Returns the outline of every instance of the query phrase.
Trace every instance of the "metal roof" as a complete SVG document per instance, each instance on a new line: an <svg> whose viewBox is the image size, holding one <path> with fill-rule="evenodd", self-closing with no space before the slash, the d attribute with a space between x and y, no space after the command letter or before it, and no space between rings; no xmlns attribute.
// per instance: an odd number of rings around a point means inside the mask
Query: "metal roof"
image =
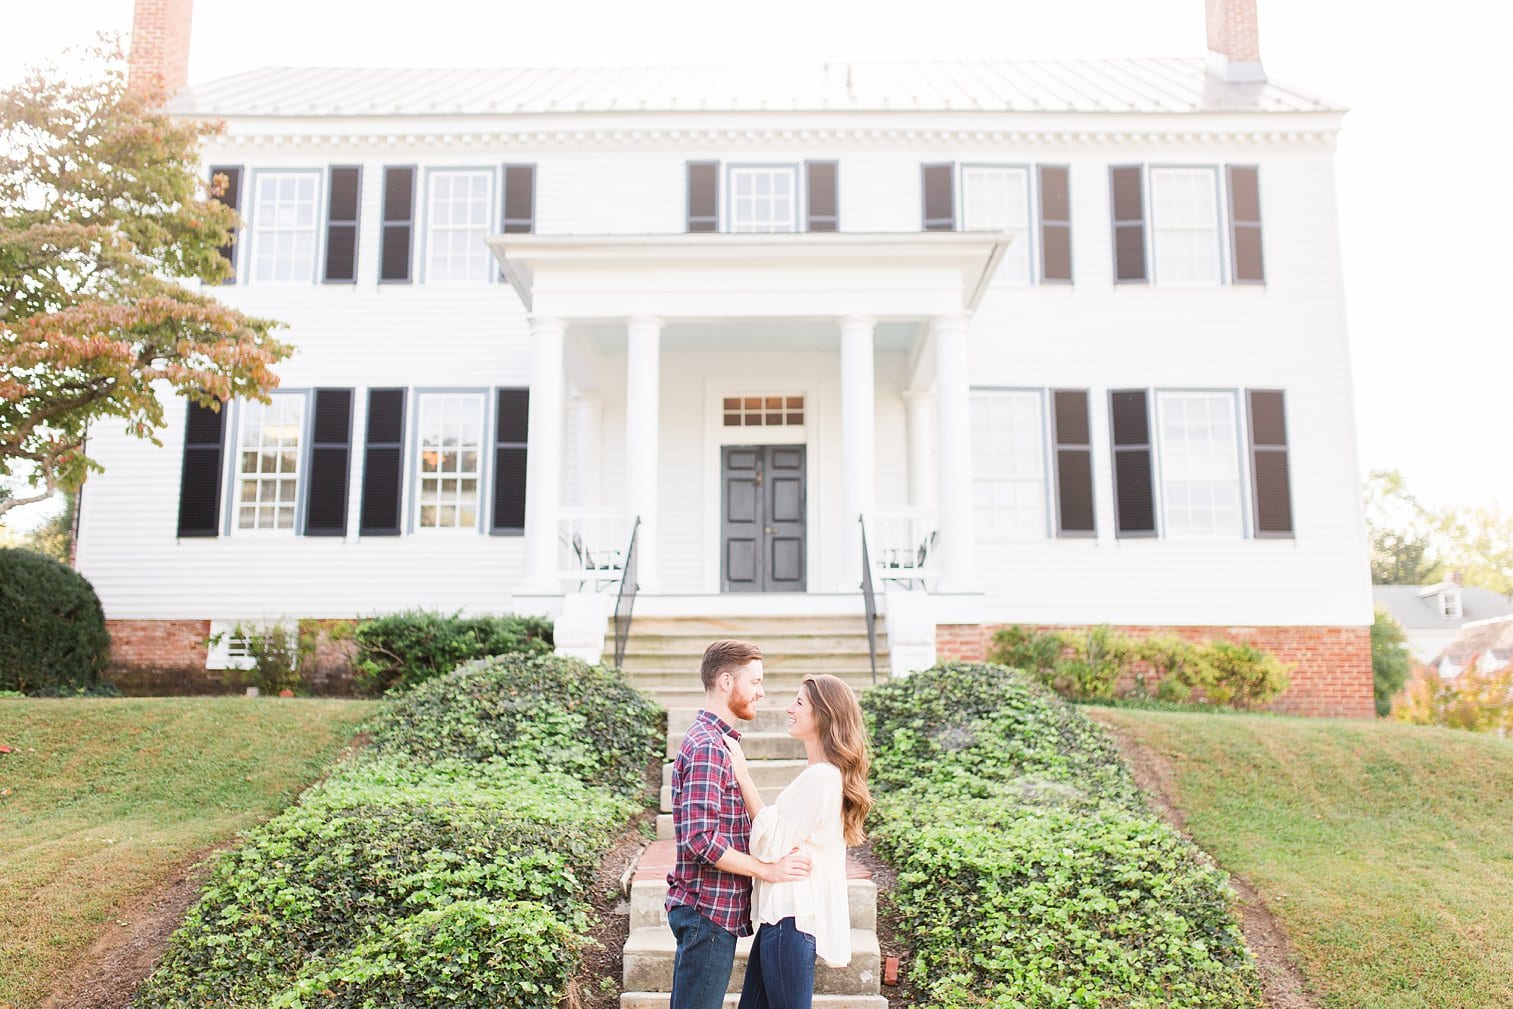
<svg viewBox="0 0 1513 1009"><path fill-rule="evenodd" d="M1201 57L1115 60L877 62L758 66L425 69L375 68L266 68L189 86L169 104L174 113L220 116L423 116L667 112L960 112L1176 114L1214 112L1340 112L1344 107L1280 82L1230 83L1211 78Z"/></svg>
<svg viewBox="0 0 1513 1009"><path fill-rule="evenodd" d="M1373 585L1372 590L1376 605L1386 609L1399 624L1407 630L1454 629L1468 623L1513 615L1513 599L1490 590L1472 586L1459 587L1462 599L1462 615L1458 618L1447 618L1442 615L1438 593L1429 591L1440 586L1390 585Z"/></svg>

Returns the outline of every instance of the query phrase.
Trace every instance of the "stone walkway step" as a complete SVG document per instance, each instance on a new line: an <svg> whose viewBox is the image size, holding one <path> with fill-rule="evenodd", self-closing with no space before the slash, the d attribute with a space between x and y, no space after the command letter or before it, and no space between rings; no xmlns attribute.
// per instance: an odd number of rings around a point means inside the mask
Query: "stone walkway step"
<svg viewBox="0 0 1513 1009"><path fill-rule="evenodd" d="M803 742L790 735L786 730L775 732L764 732L742 731L741 747L749 761L773 759L785 760L806 759L806 751ZM685 733L668 733L666 741L665 758L671 762L677 755Z"/></svg>
<svg viewBox="0 0 1513 1009"><path fill-rule="evenodd" d="M817 995L812 998L812 1009L888 1009L887 999L880 995ZM619 1009L667 1009L670 1003L670 994L663 992L626 992L621 995ZM738 1009L740 997L739 991L726 994L722 1009Z"/></svg>
<svg viewBox="0 0 1513 1009"><path fill-rule="evenodd" d="M623 981L625 991L670 991L676 942L669 928L659 927L630 930L623 952ZM815 975L815 993L877 995L880 990L880 949L875 931L871 929L851 929L852 954L850 964L840 969L817 964ZM737 993L741 988L753 937L738 939L733 970L728 991Z"/></svg>
<svg viewBox="0 0 1513 1009"><path fill-rule="evenodd" d="M710 641L725 638L749 639L761 646L766 638L798 634L814 635L819 634L852 635L858 632L865 634L865 622L861 613L850 615L816 615L804 614L773 616L656 616L637 613L632 623L630 640L634 642L645 636L704 637ZM885 625L880 621L878 627L879 634L885 633ZM606 635L612 637L612 629Z"/></svg>

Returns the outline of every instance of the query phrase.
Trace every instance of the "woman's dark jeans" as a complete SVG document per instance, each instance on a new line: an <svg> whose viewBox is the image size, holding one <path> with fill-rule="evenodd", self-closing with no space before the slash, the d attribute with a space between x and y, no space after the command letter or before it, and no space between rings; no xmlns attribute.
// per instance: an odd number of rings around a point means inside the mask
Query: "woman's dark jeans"
<svg viewBox="0 0 1513 1009"><path fill-rule="evenodd" d="M677 941L670 1009L721 1009L733 966L736 942L736 936L690 907L678 904L668 911L669 925Z"/></svg>
<svg viewBox="0 0 1513 1009"><path fill-rule="evenodd" d="M814 984L816 949L814 937L797 929L794 917L786 917L776 924L761 923L755 938L743 983L739 1009L811 1009Z"/></svg>

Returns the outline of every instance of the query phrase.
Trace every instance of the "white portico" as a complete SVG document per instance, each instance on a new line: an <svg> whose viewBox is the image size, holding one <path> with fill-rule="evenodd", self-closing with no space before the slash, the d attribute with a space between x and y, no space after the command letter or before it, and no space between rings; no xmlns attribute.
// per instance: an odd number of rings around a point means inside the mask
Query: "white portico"
<svg viewBox="0 0 1513 1009"><path fill-rule="evenodd" d="M501 235L489 242L530 316L532 357L523 595L554 596L576 588L565 575L579 546L602 556L625 542L637 517L637 578L642 594L697 595L754 591L855 592L860 580L862 543L855 517L865 515L871 530L878 503L877 459L901 459L892 503L913 510L912 530L939 529L935 588L944 593L977 592L972 525L967 324L1012 236L1004 233L833 234L712 234L611 237ZM743 581L729 569L742 549L727 528L731 489L741 483L730 445L776 451L764 458L774 475L790 467L798 516L772 514L758 530L779 537L764 548L773 569L760 584ZM879 351L899 361L882 393L906 404L907 425L880 442L877 421ZM666 389L668 363L676 357L688 379ZM785 392L788 414L759 415ZM586 514L605 519L581 534L573 521ZM756 416L738 413L766 389ZM679 507L691 497L701 502L697 513Z"/></svg>

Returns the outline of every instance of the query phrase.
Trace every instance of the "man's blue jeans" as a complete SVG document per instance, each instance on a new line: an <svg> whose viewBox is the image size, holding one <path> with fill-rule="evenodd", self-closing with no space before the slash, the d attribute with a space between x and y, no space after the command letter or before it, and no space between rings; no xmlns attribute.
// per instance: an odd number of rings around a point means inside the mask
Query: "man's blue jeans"
<svg viewBox="0 0 1513 1009"><path fill-rule="evenodd" d="M743 983L739 1009L811 1009L814 986L816 947L814 936L796 929L794 917L786 917L776 924L761 923L753 944Z"/></svg>
<svg viewBox="0 0 1513 1009"><path fill-rule="evenodd" d="M677 942L669 1009L720 1009L730 981L737 939L735 935L710 920L691 907L678 904L668 911L669 924Z"/></svg>

